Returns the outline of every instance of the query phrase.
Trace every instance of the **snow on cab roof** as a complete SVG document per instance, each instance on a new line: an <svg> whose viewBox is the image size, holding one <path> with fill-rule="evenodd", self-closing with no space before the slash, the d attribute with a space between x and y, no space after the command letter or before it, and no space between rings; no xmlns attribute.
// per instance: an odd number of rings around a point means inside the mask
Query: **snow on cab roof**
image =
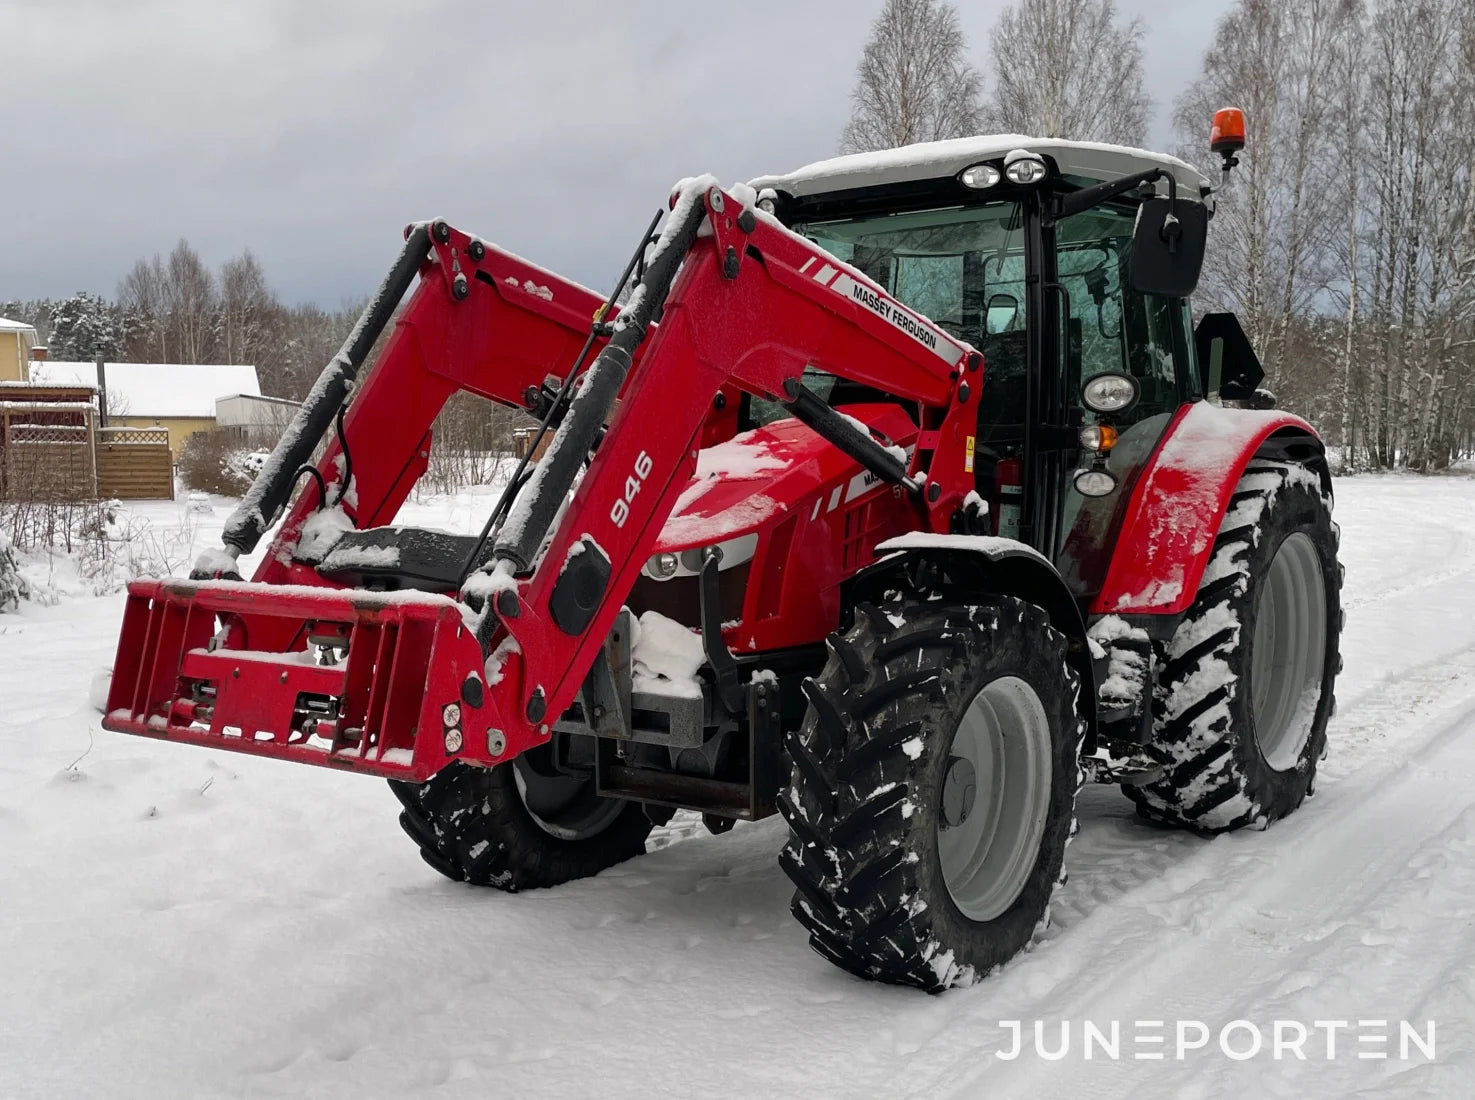
<svg viewBox="0 0 1475 1100"><path fill-rule="evenodd" d="M250 365L107 363L104 368L110 409L118 415L165 418L170 417L211 418L216 415L215 403L218 398L232 395L261 396L255 367ZM95 363L47 360L29 363L32 384L62 386L79 385L96 387L97 369Z"/></svg>
<svg viewBox="0 0 1475 1100"><path fill-rule="evenodd" d="M1062 174L1103 181L1160 166L1171 171L1188 198L1197 198L1210 183L1197 169L1178 158L1147 150L1107 144L1009 134L977 136L913 144L890 149L841 156L808 164L787 174L763 176L750 181L755 188L770 187L797 197L950 176L979 161L998 159L1020 148L1052 157Z"/></svg>

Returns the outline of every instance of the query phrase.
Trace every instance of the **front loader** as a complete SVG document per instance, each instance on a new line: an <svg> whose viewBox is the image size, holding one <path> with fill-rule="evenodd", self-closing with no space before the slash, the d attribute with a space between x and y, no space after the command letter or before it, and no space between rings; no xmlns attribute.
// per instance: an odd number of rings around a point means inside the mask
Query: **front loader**
<svg viewBox="0 0 1475 1100"><path fill-rule="evenodd" d="M725 189L708 177L680 183L608 300L436 220L410 226L400 259L193 576L131 585L104 725L111 730L383 776L402 804L401 824L432 867L452 879L514 891L585 877L642 852L649 832L679 809L698 811L712 833L781 812L790 830L779 864L795 885L793 910L818 953L860 976L937 990L981 976L1028 945L1045 925L1084 778L1120 783L1148 819L1205 833L1270 822L1300 805L1324 750L1338 656L1340 574L1323 446L1309 424L1272 408L1253 352L1231 314L1190 315L1214 196L1198 171L1168 156L1056 140L982 137L832 161ZM462 390L529 412L541 427L480 534L462 536L394 524L434 445L432 423L447 399ZM1220 112L1214 138L1228 168L1243 140L1237 112ZM238 563L271 539L249 582ZM381 352L368 355L408 293Z"/></svg>

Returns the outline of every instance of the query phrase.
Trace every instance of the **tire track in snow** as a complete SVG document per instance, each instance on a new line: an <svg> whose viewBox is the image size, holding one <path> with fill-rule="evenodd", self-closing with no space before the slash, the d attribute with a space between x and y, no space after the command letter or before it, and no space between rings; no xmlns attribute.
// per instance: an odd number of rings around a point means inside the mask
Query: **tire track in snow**
<svg viewBox="0 0 1475 1100"><path fill-rule="evenodd" d="M1475 650L1475 643L1387 678L1378 698L1347 709L1330 730L1334 757L1345 733L1377 728L1394 714L1404 718L1374 744L1354 743L1355 766L1318 783L1319 794L1296 815L1267 830L1203 839L1138 823L1103 790L1086 792L1082 834L1066 853L1071 877L1058 902L1059 918L1037 949L999 972L972 994L985 1002L906 1035L901 1048L918 1052L913 1064L927 1084L913 1095L976 1095L981 1086L1008 1096L1042 1070L1050 1073L1052 1090L1079 1071L1083 1078L1073 1085L1092 1097L1118 1095L1103 1084L1120 1076L1124 1097L1141 1091L1131 1063L1083 1062L1078 1055L1053 1066L1027 1056L1012 1064L993 1057L1006 1039L1000 1019L1093 1021L1188 1018L1222 1022L1239 1017L1269 1021L1257 997L1276 986L1266 974L1251 980L1255 960L1268 951L1277 922L1318 920L1324 928L1354 927L1358 914L1404 872L1431 832L1436 834L1463 810L1458 798L1408 795L1415 775L1436 774L1439 757L1455 751L1469 755L1469 778L1475 781L1475 748L1459 738L1475 721ZM1450 770L1439 794L1469 796L1466 772ZM1194 1092L1189 1083L1202 1077L1203 1063L1191 1063L1180 1094L1214 1096L1220 1092ZM1205 939L1219 946L1240 940L1233 965ZM1313 870L1323 863L1332 868L1319 881ZM1186 998L1183 988L1202 985L1201 994ZM1421 807L1417 820L1409 819L1409 804Z"/></svg>

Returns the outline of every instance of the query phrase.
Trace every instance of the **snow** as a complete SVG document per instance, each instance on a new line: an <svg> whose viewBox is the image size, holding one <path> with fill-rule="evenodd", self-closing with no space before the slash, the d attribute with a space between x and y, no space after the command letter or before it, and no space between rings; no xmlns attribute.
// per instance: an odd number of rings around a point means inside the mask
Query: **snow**
<svg viewBox="0 0 1475 1100"><path fill-rule="evenodd" d="M1048 559L1026 544L1016 540L1003 537L953 534L944 534L916 531L886 539L876 546L878 554L916 549L958 550L981 553L991 556L1025 556L1034 558L1049 567Z"/></svg>
<svg viewBox="0 0 1475 1100"><path fill-rule="evenodd" d="M639 692L687 698L701 698L702 688L696 674L706 659L700 636L682 624L655 611L646 611L639 616L634 634L632 690Z"/></svg>
<svg viewBox="0 0 1475 1100"><path fill-rule="evenodd" d="M207 547L196 558L191 568L192 572L208 576L214 576L239 572L237 555L229 549L218 547ZM199 506L191 500L190 505L191 510L199 510Z"/></svg>
<svg viewBox="0 0 1475 1100"><path fill-rule="evenodd" d="M1112 704L1132 703L1141 697L1147 672L1147 660L1145 652L1149 637L1145 629L1132 626L1118 616L1107 615L1093 623L1088 633L1088 642L1098 648L1104 648L1110 655L1107 676L1097 687L1098 695L1103 703ZM1111 644L1118 642L1137 642L1142 648Z"/></svg>
<svg viewBox="0 0 1475 1100"><path fill-rule="evenodd" d="M354 523L340 505L334 505L314 512L303 522L295 555L301 560L309 562L319 562L345 533L355 529Z"/></svg>
<svg viewBox="0 0 1475 1100"><path fill-rule="evenodd" d="M451 884L427 869L396 823L400 807L381 781L101 732L86 699L96 669L111 662L123 598L54 576L55 601L0 618L0 982L0 1097L569 1097L642 1098L670 1090L686 1095L1007 1097L1446 1098L1469 1096L1475 1073L1475 924L1475 480L1389 476L1340 479L1337 507L1347 579L1346 667L1315 799L1274 827L1207 840L1140 824L1117 789L1086 787L1053 922L1032 950L974 986L935 998L856 981L814 955L787 909L794 890L775 862L785 831L777 817L713 838L688 814L655 834L652 852L589 880L513 896ZM1299 1059L1230 1061L1214 1047L1175 1058L1173 1020L1204 1021L1212 1032L1241 1017L1270 1033L1274 1020L1436 1020L1436 1058L1371 1062L1313 1041ZM995 1057L1012 1042L1001 1020L1044 1021L1052 1048L1066 1019L1075 1039L1065 1059ZM485 494L414 505L402 519L473 532L490 503ZM1082 1057L1083 1022L1122 1022L1123 1060ZM1165 1060L1133 1059L1132 1022L1167 1019ZM184 562L215 540L228 503L217 500L213 529L200 522ZM184 510L171 503L139 510L158 524L183 522Z"/></svg>
<svg viewBox="0 0 1475 1100"><path fill-rule="evenodd" d="M174 364L106 363L105 376L110 410L121 416L212 418L216 415L216 399L233 395L260 396L260 389L255 366L249 365L221 364ZM96 363L48 360L30 362L29 375L32 382L43 385L97 387Z"/></svg>
<svg viewBox="0 0 1475 1100"><path fill-rule="evenodd" d="M502 558L493 563L489 569L484 567L468 576L462 587L463 595L480 599L489 603L496 594L506 590L517 591L517 582L511 563Z"/></svg>
<svg viewBox="0 0 1475 1100"><path fill-rule="evenodd" d="M1188 198L1196 196L1211 183L1197 169L1175 157L1140 148L1012 134L994 134L918 143L889 149L846 155L811 163L785 174L765 176L750 181L757 190L772 189L802 196L847 189L950 176L979 161L998 159L1021 149L1053 158L1062 174L1103 180L1115 178L1159 166L1172 172Z"/></svg>
<svg viewBox="0 0 1475 1100"><path fill-rule="evenodd" d="M722 478L729 480L757 479L784 469L785 459L769 452L766 436L756 430L738 434L731 439L700 450L694 477L698 479ZM861 425L862 429L869 435L869 429Z"/></svg>
<svg viewBox="0 0 1475 1100"><path fill-rule="evenodd" d="M487 659L485 670L487 685L495 685L501 683L505 675L506 662L512 655L521 653L520 645L514 637L507 635Z"/></svg>
<svg viewBox="0 0 1475 1100"><path fill-rule="evenodd" d="M885 445L875 438L868 425L854 417L844 413L840 413L841 418L846 421L854 428L879 446L889 455L904 466L909 465L909 456L905 448L895 444Z"/></svg>
<svg viewBox="0 0 1475 1100"><path fill-rule="evenodd" d="M756 493L710 516L674 512L662 529L662 539L668 545L679 545L720 540L737 533L751 530L785 507L780 502L763 493ZM683 508L690 505L689 494L695 499L698 482L684 491L677 504Z"/></svg>

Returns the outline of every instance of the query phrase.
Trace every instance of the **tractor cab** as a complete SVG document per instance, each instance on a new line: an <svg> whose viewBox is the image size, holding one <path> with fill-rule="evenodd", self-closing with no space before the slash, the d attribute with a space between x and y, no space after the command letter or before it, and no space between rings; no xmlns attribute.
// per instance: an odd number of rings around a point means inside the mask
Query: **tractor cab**
<svg viewBox="0 0 1475 1100"><path fill-rule="evenodd" d="M842 157L753 182L780 219L985 356L974 459L978 490L991 507L986 532L1020 538L1053 559L1079 599L1099 591L1129 488L1179 407L1202 396L1188 296L1196 283L1209 218L1209 181L1190 165L1170 156L1089 143L1000 135L930 143L886 152ZM811 376L808 383L828 398L834 379Z"/></svg>

